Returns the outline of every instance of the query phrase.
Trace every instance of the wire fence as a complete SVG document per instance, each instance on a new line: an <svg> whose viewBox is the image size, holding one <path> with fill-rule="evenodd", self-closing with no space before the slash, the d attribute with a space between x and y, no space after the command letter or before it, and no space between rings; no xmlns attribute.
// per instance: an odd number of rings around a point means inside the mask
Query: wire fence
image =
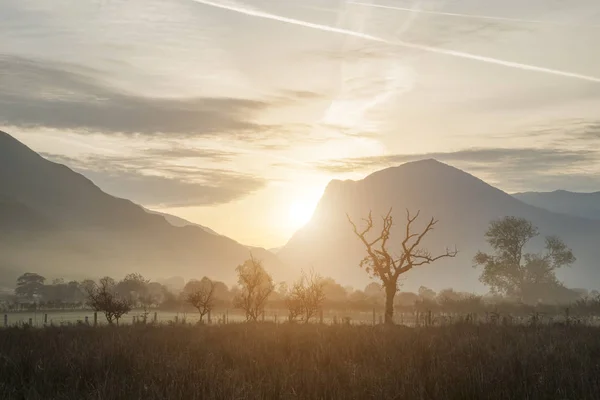
<svg viewBox="0 0 600 400"><path fill-rule="evenodd" d="M109 324L103 313L90 310L57 310L41 311L25 311L7 312L3 314L2 327L22 326L26 325L36 327L84 324L93 325L104 325ZM194 324L200 323L200 317L198 313L186 312L151 310L146 313L142 310L133 310L121 317L118 324L148 323L169 324L169 323ZM336 324L340 323L353 324L375 324L383 322L383 314L374 310L370 312L350 312L324 311L313 317L312 321L327 324ZM230 309L215 310L203 318L203 322L209 324L218 324L239 323L247 321L245 315L238 310ZM283 323L289 321L288 310L266 310L257 320L264 322ZM402 322L403 318L399 317L397 322Z"/></svg>
<svg viewBox="0 0 600 400"><path fill-rule="evenodd" d="M416 312L395 312L393 319L393 323L410 327L423 326L438 326L462 322L481 324L582 324L596 326L600 325L600 316L592 315L572 315L568 312L561 314L536 312L525 314L516 314L489 312L481 313L455 313L426 311ZM59 311L50 311L8 312L3 314L2 327L25 326L39 327L83 324L92 325L107 325L108 323L103 313L90 310L71 310ZM196 324L200 322L200 317L198 313L191 312L152 310L145 312L141 310L133 310L119 319L119 324L151 323L158 324ZM311 321L326 324L379 325L384 323L384 316L382 310L374 309L369 312L349 311L351 312L329 311L325 310L317 314ZM237 309L214 310L201 321L206 324L225 324L246 322L246 316ZM267 310L257 319L263 322L284 323L289 321L288 310Z"/></svg>

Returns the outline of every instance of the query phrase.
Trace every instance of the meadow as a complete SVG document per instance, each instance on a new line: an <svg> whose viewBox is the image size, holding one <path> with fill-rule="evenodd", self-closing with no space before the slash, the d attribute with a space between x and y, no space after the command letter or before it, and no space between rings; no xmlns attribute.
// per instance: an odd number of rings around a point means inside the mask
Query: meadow
<svg viewBox="0 0 600 400"><path fill-rule="evenodd" d="M79 323L87 323L93 326L94 316L94 310L80 309L76 310L52 310L9 312L2 313L6 320L6 327L29 325L35 327L71 325ZM342 322L349 318L352 323L359 324L373 324L373 314L377 323L382 317L383 311L378 309L377 311L362 312L354 310L348 310L343 312L331 311L325 311L323 315L323 322L330 324L336 321ZM156 314L156 322L163 324L185 322L194 324L200 320L197 312L191 311L157 310L152 308L147 315L147 322L153 322ZM215 324L244 322L246 318L243 311L233 308L214 309L211 315L211 321ZM280 309L270 309L265 311L264 320L261 316L261 322L281 323L287 321L288 310ZM123 316L120 322L121 326L143 321L144 311L136 309ZM97 312L97 324L104 325L108 323L103 313Z"/></svg>
<svg viewBox="0 0 600 400"><path fill-rule="evenodd" d="M41 328L13 327L0 330L0 392L5 399L342 399L595 399L600 391L600 328L580 325L502 325L462 323L418 328L379 325L373 326L302 324L267 324L187 325L176 324L105 326L69 326Z"/></svg>

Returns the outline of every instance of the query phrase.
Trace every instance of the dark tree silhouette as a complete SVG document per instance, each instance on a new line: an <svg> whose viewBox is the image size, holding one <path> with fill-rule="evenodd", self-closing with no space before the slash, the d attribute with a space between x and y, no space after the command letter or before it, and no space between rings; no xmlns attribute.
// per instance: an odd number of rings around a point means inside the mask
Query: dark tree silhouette
<svg viewBox="0 0 600 400"><path fill-rule="evenodd" d="M118 326L121 317L126 314L131 310L131 304L128 298L123 298L118 295L116 289L116 283L111 277L103 277L98 283L88 284L86 288L88 296L88 305L95 311L99 311L104 313L108 323L112 325L115 320Z"/></svg>
<svg viewBox="0 0 600 400"><path fill-rule="evenodd" d="M474 257L475 265L484 267L480 278L481 282L489 286L492 292L509 296L528 303L542 299L546 300L562 288L562 284L556 279L555 270L564 266L572 265L576 259L572 252L561 239L555 236L549 236L545 238L545 253L524 253L525 246L530 240L539 235L538 228L526 219L512 216L508 216L501 219L492 221L485 235L487 241L494 250L494 254L487 254L480 251Z"/></svg>
<svg viewBox="0 0 600 400"><path fill-rule="evenodd" d="M17 296L26 298L30 300L41 294L43 289L46 278L36 273L26 273L17 278L17 286L15 290L15 293Z"/></svg>
<svg viewBox="0 0 600 400"><path fill-rule="evenodd" d="M434 256L427 250L420 247L424 237L433 230L438 221L432 217L423 230L417 233L413 232L413 224L419 216L420 211L412 217L410 211L406 210L406 223L404 237L400 244L401 249L399 255L393 254L388 246L393 225L392 209L382 218L382 226L381 231L377 237L373 238L368 237L374 226L372 212L363 220L366 225L361 231L348 215L347 216L355 234L365 246L368 255L361 261L360 265L373 278L379 279L385 289L386 300L385 309L385 323L393 325L394 298L398 290L398 280L401 275L416 267L432 263L443 258L456 256L457 250L451 251L447 248L445 253Z"/></svg>

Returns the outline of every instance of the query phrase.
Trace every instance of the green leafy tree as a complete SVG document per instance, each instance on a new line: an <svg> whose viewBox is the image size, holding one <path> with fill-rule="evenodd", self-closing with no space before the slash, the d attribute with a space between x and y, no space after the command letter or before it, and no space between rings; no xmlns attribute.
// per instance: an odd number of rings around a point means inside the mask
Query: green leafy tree
<svg viewBox="0 0 600 400"><path fill-rule="evenodd" d="M493 249L493 253L489 254L479 251L474 258L475 266L484 266L479 280L491 288L492 293L505 295L527 303L550 298L563 287L555 275L556 269L573 264L576 259L572 252L561 239L555 236L549 236L545 238L545 251L538 253L525 253L525 247L529 241L539 235L539 230L529 221L523 218L508 216L501 219L492 221L485 235L486 240Z"/></svg>
<svg viewBox="0 0 600 400"><path fill-rule="evenodd" d="M46 279L42 276L36 273L26 273L17 278L17 285L15 289L15 293L17 296L25 298L29 300L33 300L37 296L41 295L43 291L44 287L44 283Z"/></svg>
<svg viewBox="0 0 600 400"><path fill-rule="evenodd" d="M140 306L140 298L146 296L148 292L148 284L151 282L138 273L130 273L125 276L117 285L116 289L121 296L128 298L134 306Z"/></svg>

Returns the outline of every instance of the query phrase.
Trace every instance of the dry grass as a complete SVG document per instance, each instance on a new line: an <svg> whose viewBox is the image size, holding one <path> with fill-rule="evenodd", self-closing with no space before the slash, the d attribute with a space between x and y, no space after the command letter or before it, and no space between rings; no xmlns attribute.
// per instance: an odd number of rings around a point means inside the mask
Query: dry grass
<svg viewBox="0 0 600 400"><path fill-rule="evenodd" d="M223 326L181 326L63 327L40 329L13 328L0 330L0 396L4 399L353 399L592 399L600 393L600 329L581 326L555 326L537 327L519 326L459 325L425 328L309 325L305 326L265 324L234 324Z"/></svg>

